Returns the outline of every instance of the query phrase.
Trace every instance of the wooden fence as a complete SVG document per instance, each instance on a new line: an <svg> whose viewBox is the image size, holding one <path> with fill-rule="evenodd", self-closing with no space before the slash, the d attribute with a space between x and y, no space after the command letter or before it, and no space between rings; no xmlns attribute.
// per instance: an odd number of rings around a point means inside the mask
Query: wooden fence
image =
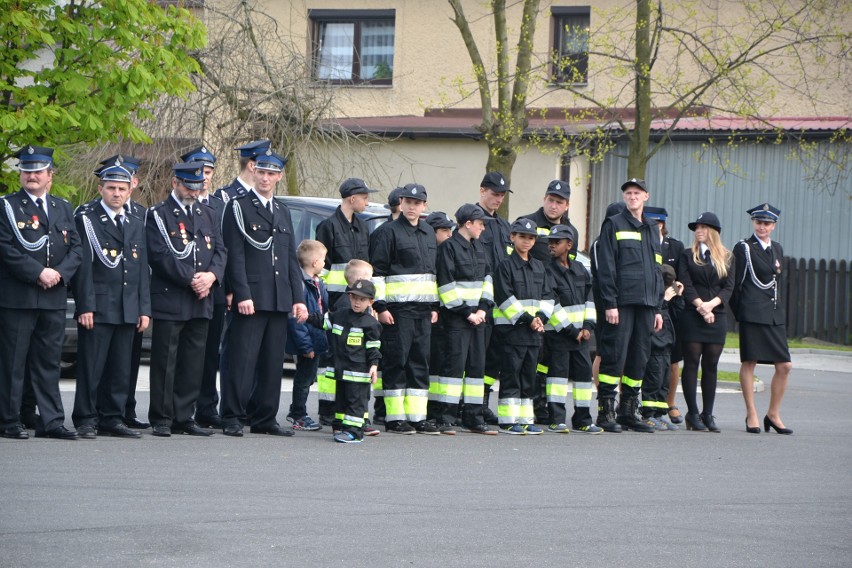
<svg viewBox="0 0 852 568"><path fill-rule="evenodd" d="M780 295L786 301L788 338L799 338L808 337L837 344L848 345L852 344L852 262L831 260L797 259L785 257L781 269L787 273ZM729 310L729 331L737 331L738 327Z"/></svg>

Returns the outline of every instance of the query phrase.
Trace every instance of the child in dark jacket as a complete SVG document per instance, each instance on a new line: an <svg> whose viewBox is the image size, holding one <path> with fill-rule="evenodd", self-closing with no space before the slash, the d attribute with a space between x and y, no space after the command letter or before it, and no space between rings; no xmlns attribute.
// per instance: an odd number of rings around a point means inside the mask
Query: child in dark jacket
<svg viewBox="0 0 852 568"><path fill-rule="evenodd" d="M296 372L294 377L292 401L287 417L288 421L292 422L294 430L316 431L323 427L308 416L306 405L310 387L317 378L319 361L328 349L328 341L323 331L305 323L297 323L296 319L291 318L288 323L289 327L287 341L285 349L287 353L296 356ZM297 250L297 257L302 268L304 295L309 314L325 314L328 310L328 294L324 284L319 275L323 269L327 250L323 244L315 240L303 240Z"/></svg>

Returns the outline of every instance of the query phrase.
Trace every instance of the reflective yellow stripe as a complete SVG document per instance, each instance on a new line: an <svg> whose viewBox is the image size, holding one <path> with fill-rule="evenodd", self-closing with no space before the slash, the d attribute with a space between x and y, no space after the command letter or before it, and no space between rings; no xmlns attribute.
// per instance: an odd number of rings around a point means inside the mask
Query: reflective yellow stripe
<svg viewBox="0 0 852 568"><path fill-rule="evenodd" d="M324 373L322 375L318 375L317 385L318 391L318 396L319 400L334 401L336 393L336 383L332 370L332 374Z"/></svg>
<svg viewBox="0 0 852 568"><path fill-rule="evenodd" d="M642 385L642 379L636 380L630 378L626 376L622 376L621 382L627 386L636 388L640 388Z"/></svg>
<svg viewBox="0 0 852 568"><path fill-rule="evenodd" d="M448 308L458 307L464 304L473 307L477 307L484 292L484 281L478 281L465 282L461 281L454 281L438 288L438 292L441 303Z"/></svg>
<svg viewBox="0 0 852 568"><path fill-rule="evenodd" d="M389 276L385 278L385 300L388 302L438 302L438 292L434 274L414 274L412 275L401 275Z"/></svg>
<svg viewBox="0 0 852 568"><path fill-rule="evenodd" d="M542 363L538 363L536 369L537 373L545 374L546 375L549 371L549 367L546 365Z"/></svg>
<svg viewBox="0 0 852 568"><path fill-rule="evenodd" d="M549 228L541 227L537 227L536 230L537 234L541 236L547 236L551 233Z"/></svg>
<svg viewBox="0 0 852 568"><path fill-rule="evenodd" d="M636 240L641 241L642 237L640 232L630 231L619 231L615 233L616 241L625 240Z"/></svg>
<svg viewBox="0 0 852 568"><path fill-rule="evenodd" d="M534 412L533 408L532 399L521 399L519 419L519 423L524 424L534 424Z"/></svg>
<svg viewBox="0 0 852 568"><path fill-rule="evenodd" d="M567 399L569 389L568 386L568 378L560 377L547 377L546 384L546 391L547 401L553 403L565 403Z"/></svg>
<svg viewBox="0 0 852 568"><path fill-rule="evenodd" d="M548 318L553 310L554 304L552 300L517 300L515 296L511 296L499 307L492 310L496 325L515 325L523 312L525 312L534 317L539 312L543 312Z"/></svg>
<svg viewBox="0 0 852 568"><path fill-rule="evenodd" d="M466 404L482 404L484 399L484 379L478 378L465 377L463 381L463 396Z"/></svg>
<svg viewBox="0 0 852 568"><path fill-rule="evenodd" d="M429 400L457 404L461 398L463 386L463 379L437 376L430 377L429 392Z"/></svg>
<svg viewBox="0 0 852 568"><path fill-rule="evenodd" d="M662 258L661 254L657 253L655 253L655 259L657 264L662 264Z"/></svg>
<svg viewBox="0 0 852 568"><path fill-rule="evenodd" d="M365 421L363 417L360 417L348 415L343 415L341 418L341 424L351 426L358 428L363 427Z"/></svg>
<svg viewBox="0 0 852 568"><path fill-rule="evenodd" d="M572 394L575 407L590 407L592 398L592 386L591 382L574 382Z"/></svg>
<svg viewBox="0 0 852 568"><path fill-rule="evenodd" d="M483 379L485 385L492 386L496 383L496 378L492 376L486 375L485 375Z"/></svg>
<svg viewBox="0 0 852 568"><path fill-rule="evenodd" d="M380 340L376 340L374 341L367 341L365 345L366 350L367 349L374 348L379 349L381 346L381 342Z"/></svg>
<svg viewBox="0 0 852 568"><path fill-rule="evenodd" d="M393 390L384 390L384 398L386 410L386 421L398 421L406 419L404 390L400 389L395 389Z"/></svg>
<svg viewBox="0 0 852 568"><path fill-rule="evenodd" d="M545 327L548 330L554 330L558 332L568 327L568 325L577 324L575 327L579 327L584 320L585 304L579 304L571 306L557 306L554 310Z"/></svg>
<svg viewBox="0 0 852 568"><path fill-rule="evenodd" d="M519 422L520 418L520 413L521 399L517 398L502 398L498 400L497 415L499 424L515 424Z"/></svg>
<svg viewBox="0 0 852 568"><path fill-rule="evenodd" d="M371 280L374 285L376 291L374 300L378 301L384 301L386 297L386 286L385 277L375 276Z"/></svg>
<svg viewBox="0 0 852 568"><path fill-rule="evenodd" d="M616 377L604 374L599 372L599 382L601 383L614 385L618 385L620 381L620 377Z"/></svg>
<svg viewBox="0 0 852 568"><path fill-rule="evenodd" d="M483 287L482 291L481 298L487 300L492 301L494 300L494 296L493 281L491 276L487 275L483 282Z"/></svg>
<svg viewBox="0 0 852 568"><path fill-rule="evenodd" d="M370 383L370 373L359 372L344 370L341 376L341 380L350 382L365 383Z"/></svg>
<svg viewBox="0 0 852 568"><path fill-rule="evenodd" d="M506 254L510 256L514 250L513 246L511 245L507 245L506 248Z"/></svg>
<svg viewBox="0 0 852 568"><path fill-rule="evenodd" d="M406 389L404 400L404 408L407 419L411 422L419 422L426 419L428 400L428 390L424 389Z"/></svg>
<svg viewBox="0 0 852 568"><path fill-rule="evenodd" d="M344 276L344 271L346 264L333 264L329 270L324 272L322 276L327 288L331 292L344 292L347 286L347 283Z"/></svg>
<svg viewBox="0 0 852 568"><path fill-rule="evenodd" d="M373 385L373 392L374 396L379 397L384 397L383 382L382 377L379 371L377 381Z"/></svg>
<svg viewBox="0 0 852 568"><path fill-rule="evenodd" d="M584 317L583 315L584 320L592 322L597 322L597 311L594 302L589 301L585 303L584 310Z"/></svg>

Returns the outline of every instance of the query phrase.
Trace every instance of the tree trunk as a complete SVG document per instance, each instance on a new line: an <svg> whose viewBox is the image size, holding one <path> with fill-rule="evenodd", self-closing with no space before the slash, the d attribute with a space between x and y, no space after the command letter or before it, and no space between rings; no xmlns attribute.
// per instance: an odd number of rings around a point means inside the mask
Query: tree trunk
<svg viewBox="0 0 852 568"><path fill-rule="evenodd" d="M652 53L650 37L652 23L651 18L651 0L636 0L637 7L636 18L636 40L635 49L636 59L634 68L635 84L635 123L630 142L628 158L628 178L637 178L644 179L649 145L651 117L651 82L650 78Z"/></svg>
<svg viewBox="0 0 852 568"><path fill-rule="evenodd" d="M493 148L489 148L489 155L486 167L486 172L497 171L502 174L507 184L511 187L511 175L513 167L517 158L517 154L514 150L508 151L499 151L495 152ZM506 197L497 212L501 217L509 219L509 205L511 193L507 193Z"/></svg>

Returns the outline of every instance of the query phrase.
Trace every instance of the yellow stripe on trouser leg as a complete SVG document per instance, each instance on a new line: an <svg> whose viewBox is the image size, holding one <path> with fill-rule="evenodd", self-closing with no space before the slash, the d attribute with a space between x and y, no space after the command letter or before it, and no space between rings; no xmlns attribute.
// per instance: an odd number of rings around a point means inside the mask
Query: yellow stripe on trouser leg
<svg viewBox="0 0 852 568"><path fill-rule="evenodd" d="M382 376L380 372L379 373L376 381L373 385L373 395L377 397L383 397L384 395Z"/></svg>
<svg viewBox="0 0 852 568"><path fill-rule="evenodd" d="M428 390L424 389L405 389L404 404L404 409L408 422L420 422L426 419L427 415L428 395Z"/></svg>
<svg viewBox="0 0 852 568"><path fill-rule="evenodd" d="M637 389L641 388L642 384L642 379L632 379L626 376L621 377L621 382L625 385L629 387L637 388Z"/></svg>
<svg viewBox="0 0 852 568"><path fill-rule="evenodd" d="M331 374L327 373L317 374L317 380L318 396L319 400L331 401L335 401L336 397L336 382L333 373Z"/></svg>
<svg viewBox="0 0 852 568"><path fill-rule="evenodd" d="M576 407L591 408L592 392L592 382L574 382L573 387L573 398L574 406Z"/></svg>
<svg viewBox="0 0 852 568"><path fill-rule="evenodd" d="M361 428L364 426L364 418L360 417L356 417L351 415L342 415L341 422L345 425Z"/></svg>
<svg viewBox="0 0 852 568"><path fill-rule="evenodd" d="M520 409L519 424L534 424L534 413L532 399L525 398L521 400Z"/></svg>
<svg viewBox="0 0 852 568"><path fill-rule="evenodd" d="M463 394L465 404L483 404L484 400L484 379L479 378L464 377Z"/></svg>
<svg viewBox="0 0 852 568"><path fill-rule="evenodd" d="M498 423L501 425L511 425L519 423L520 419L520 413L521 399L517 398L500 398L498 401Z"/></svg>
<svg viewBox="0 0 852 568"><path fill-rule="evenodd" d="M486 385L490 387L494 385L496 381L496 378L488 375L485 375L483 379L485 385Z"/></svg>
<svg viewBox="0 0 852 568"><path fill-rule="evenodd" d="M542 363L538 363L536 368L536 372L541 374L545 374L546 375L549 371L549 367L546 365Z"/></svg>
<svg viewBox="0 0 852 568"><path fill-rule="evenodd" d="M462 379L449 377L430 377L429 400L451 404L458 404L462 393Z"/></svg>
<svg viewBox="0 0 852 568"><path fill-rule="evenodd" d="M392 421L401 421L406 419L405 402L405 393L404 389L394 389L392 390L384 390L384 398L386 410L386 415L385 420L389 422Z"/></svg>
<svg viewBox="0 0 852 568"><path fill-rule="evenodd" d="M599 376L599 380L601 383L613 385L618 385L620 381L620 377L617 377L600 373Z"/></svg>
<svg viewBox="0 0 852 568"><path fill-rule="evenodd" d="M546 394L548 403L566 403L568 394L568 378L558 377L552 377L548 376L546 380Z"/></svg>

